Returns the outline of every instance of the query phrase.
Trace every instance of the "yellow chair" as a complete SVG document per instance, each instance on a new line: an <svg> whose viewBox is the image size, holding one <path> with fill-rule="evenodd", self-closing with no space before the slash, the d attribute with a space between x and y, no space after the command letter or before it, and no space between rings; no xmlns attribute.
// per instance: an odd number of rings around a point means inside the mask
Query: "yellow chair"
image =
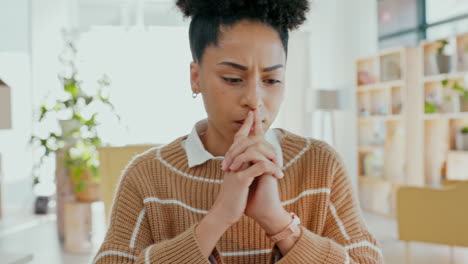
<svg viewBox="0 0 468 264"><path fill-rule="evenodd" d="M451 249L451 259L453 263L453 246L468 247L468 211L466 207L468 200L468 181L455 182L450 182L441 188L415 187L401 187L397 192L397 216L399 239L406 242L406 258L408 264L410 255L409 242L414 241L448 245Z"/></svg>
<svg viewBox="0 0 468 264"><path fill-rule="evenodd" d="M137 146L111 147L102 147L98 149L100 159L99 174L101 177L101 184L102 198L104 203L106 216L106 223L109 223L110 212L115 192L116 186L121 176L122 171L134 156L158 145L139 145Z"/></svg>

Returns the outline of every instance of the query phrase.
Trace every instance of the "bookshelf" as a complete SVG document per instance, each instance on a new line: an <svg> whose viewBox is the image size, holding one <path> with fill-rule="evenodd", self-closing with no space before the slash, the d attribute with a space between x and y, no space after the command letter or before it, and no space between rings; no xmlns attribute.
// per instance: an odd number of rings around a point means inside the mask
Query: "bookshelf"
<svg viewBox="0 0 468 264"><path fill-rule="evenodd" d="M400 48L382 51L375 55L357 59L356 65L358 82L356 90L357 108L359 183L359 197L361 205L364 210L391 217L395 217L395 197L397 189L402 185L440 187L447 181L468 180L468 33L452 37L433 41L422 41L419 46L410 48Z"/></svg>
<svg viewBox="0 0 468 264"><path fill-rule="evenodd" d="M411 112L418 108L412 102L408 103L408 98L414 89L418 88L420 82L418 68L420 53L418 48L402 48L383 50L374 56L359 58L356 63L357 84L356 93L358 116L358 151L359 185L359 195L360 203L364 210L387 216L394 216L395 208L395 197L398 186L407 184L409 175L407 161L412 154L411 149L406 142L410 133L411 123L407 120L411 117Z"/></svg>
<svg viewBox="0 0 468 264"><path fill-rule="evenodd" d="M468 126L468 33L440 40L422 42L420 48L423 58L423 72L422 91L420 95L424 102L422 127L424 144L420 148L421 153L425 153L422 166L425 184L431 186L438 186L447 180L468 180L468 173L466 165L468 161L468 149L463 147L462 129ZM442 52L444 60L438 58ZM468 133L466 138L464 142L468 140ZM440 66L441 63L446 65Z"/></svg>

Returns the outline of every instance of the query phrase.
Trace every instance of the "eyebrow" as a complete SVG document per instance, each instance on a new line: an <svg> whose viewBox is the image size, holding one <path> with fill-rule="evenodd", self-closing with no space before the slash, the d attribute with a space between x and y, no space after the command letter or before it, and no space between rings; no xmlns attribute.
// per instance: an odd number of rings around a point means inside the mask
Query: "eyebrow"
<svg viewBox="0 0 468 264"><path fill-rule="evenodd" d="M218 65L224 65L232 67L240 70L245 71L248 69L247 67L236 63L226 61L218 63ZM281 68L284 66L281 64L277 64L279 65L276 65L264 68L262 71L265 72L269 72L275 70L279 68Z"/></svg>

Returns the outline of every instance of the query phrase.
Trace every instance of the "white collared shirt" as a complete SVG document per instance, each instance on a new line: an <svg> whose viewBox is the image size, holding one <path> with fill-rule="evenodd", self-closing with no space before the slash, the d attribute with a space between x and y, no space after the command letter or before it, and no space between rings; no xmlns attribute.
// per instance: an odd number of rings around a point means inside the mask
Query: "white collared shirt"
<svg viewBox="0 0 468 264"><path fill-rule="evenodd" d="M200 136L206 132L208 125L207 119L204 119L197 122L194 126L191 132L188 136L187 139L182 142L182 144L186 152L188 163L189 168L202 164L211 159L224 159L223 155L215 157L207 151L201 141ZM266 141L273 145L275 149L278 156L279 163L283 166L282 152L281 148L280 141L281 132L276 129L269 129L265 134Z"/></svg>

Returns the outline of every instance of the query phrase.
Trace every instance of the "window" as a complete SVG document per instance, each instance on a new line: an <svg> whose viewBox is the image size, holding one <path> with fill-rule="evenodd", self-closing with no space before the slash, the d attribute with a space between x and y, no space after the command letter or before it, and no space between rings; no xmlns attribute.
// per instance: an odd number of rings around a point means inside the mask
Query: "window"
<svg viewBox="0 0 468 264"><path fill-rule="evenodd" d="M436 0L380 0L378 4L379 12L379 44L380 48L386 48L394 46L413 46L418 44L421 39L437 39L444 38L451 35L463 33L467 32L468 16L468 1L464 0L448 0L444 1Z"/></svg>

